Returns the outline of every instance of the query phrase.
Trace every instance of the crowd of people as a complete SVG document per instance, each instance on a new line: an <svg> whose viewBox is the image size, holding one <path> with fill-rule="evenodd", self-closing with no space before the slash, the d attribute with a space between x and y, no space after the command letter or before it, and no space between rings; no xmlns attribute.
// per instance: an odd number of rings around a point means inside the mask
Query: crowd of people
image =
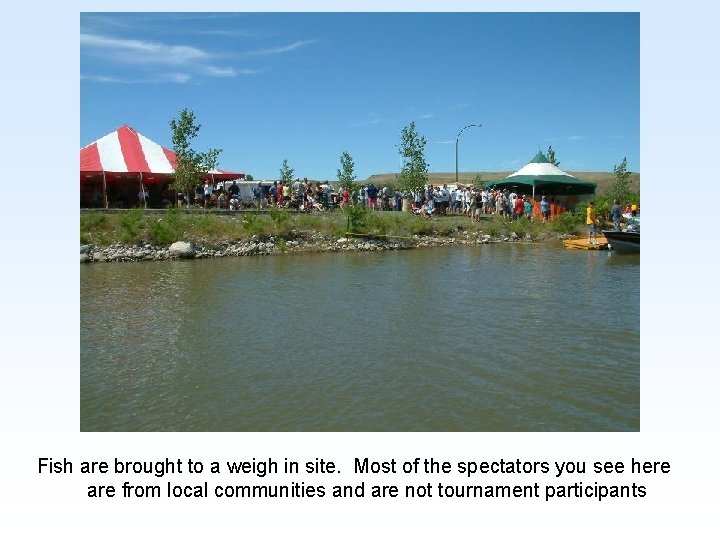
<svg viewBox="0 0 720 540"><path fill-rule="evenodd" d="M252 201L240 196L240 187L234 182L226 188L222 183L214 187L207 182L196 189L191 205L234 210L242 208L264 209L273 207L322 212L336 208L344 208L351 205L362 205L374 211L402 211L404 206L412 213L427 218L440 215L465 215L473 221L479 221L482 215L497 215L510 219L538 219L545 223L558 213L564 211L559 202L542 196L535 202L530 195L517 193L513 190L464 186L453 187L428 185L423 191L402 191L385 186L377 186L373 183L359 184L351 190L341 186L336 189L327 181L322 182L297 179L293 181L258 182L252 189Z"/></svg>
<svg viewBox="0 0 720 540"><path fill-rule="evenodd" d="M386 187L378 188L371 184L359 186L349 197L351 204L362 204L372 209L401 211L405 200L412 213L426 218L439 215L465 215L473 221L479 221L482 215L499 215L508 219L532 219L536 217L546 223L551 217L565 210L556 201L543 196L535 202L530 195L520 194L508 189L480 188L473 186L461 186L448 188L447 184L440 186L429 185L423 190L410 192L395 190L391 191Z"/></svg>

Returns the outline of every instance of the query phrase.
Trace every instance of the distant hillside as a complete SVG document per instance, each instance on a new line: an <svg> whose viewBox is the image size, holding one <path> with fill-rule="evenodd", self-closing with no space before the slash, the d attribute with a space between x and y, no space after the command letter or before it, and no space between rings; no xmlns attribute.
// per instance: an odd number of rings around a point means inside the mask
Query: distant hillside
<svg viewBox="0 0 720 540"><path fill-rule="evenodd" d="M610 172L595 172L565 171L580 179L589 181L597 184L597 194L603 194L608 191L614 178L614 173ZM505 172L460 172L458 175L458 181L464 183L471 183L479 174L482 180L491 180L505 177L515 171L507 171ZM397 173L384 173L373 175L360 183L373 183L377 185L396 184ZM455 181L455 172L429 173L429 183L436 184L450 183ZM630 189L633 191L640 191L640 173L631 173L630 180Z"/></svg>

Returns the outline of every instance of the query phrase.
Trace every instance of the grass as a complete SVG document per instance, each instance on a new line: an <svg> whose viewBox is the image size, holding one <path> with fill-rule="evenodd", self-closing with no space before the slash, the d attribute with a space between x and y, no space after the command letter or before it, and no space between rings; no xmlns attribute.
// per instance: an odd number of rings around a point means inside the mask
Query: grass
<svg viewBox="0 0 720 540"><path fill-rule="evenodd" d="M555 233L572 233L582 229L581 219L572 214L563 215L557 221L547 225L526 220L509 221L496 216L482 216L480 223L471 223L466 216L452 215L426 219L406 213L392 212L355 211L351 216L351 227L348 231L348 213L340 211L321 213L299 214L282 211L264 214L241 212L231 214L197 213L189 214L175 208L161 214L144 212L141 208L122 213L106 214L91 212L81 214L80 227L80 242L104 246L114 243L132 244L148 242L158 245L168 245L179 240L191 241L197 244L214 245L229 241L243 241L255 236L265 239L276 237L276 243L317 233L336 238L343 237L347 232L382 236L405 237L428 235L451 236L465 230L470 235L487 234L493 236L508 235L513 232L522 237L529 235L534 239L541 239Z"/></svg>

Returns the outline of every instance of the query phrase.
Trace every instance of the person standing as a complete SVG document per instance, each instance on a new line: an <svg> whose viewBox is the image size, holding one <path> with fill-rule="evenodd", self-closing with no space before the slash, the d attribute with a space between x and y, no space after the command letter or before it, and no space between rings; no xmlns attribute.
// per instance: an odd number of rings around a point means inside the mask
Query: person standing
<svg viewBox="0 0 720 540"><path fill-rule="evenodd" d="M593 202L590 202L587 208L586 213L586 223L588 227L588 244L598 244L596 233L596 222L597 218L596 213Z"/></svg>
<svg viewBox="0 0 720 540"><path fill-rule="evenodd" d="M540 206L542 218L542 222L547 225L550 213L550 208L549 203L544 195L543 195L540 202Z"/></svg>
<svg viewBox="0 0 720 540"><path fill-rule="evenodd" d="M620 229L621 216L622 212L619 199L616 198L613 205L611 209L611 217L613 221L615 231L619 231Z"/></svg>
<svg viewBox="0 0 720 540"><path fill-rule="evenodd" d="M253 189L253 193L255 201L255 203L258 209L262 208L262 203L263 193L262 186L261 182L258 182L257 187L256 185Z"/></svg>
<svg viewBox="0 0 720 540"><path fill-rule="evenodd" d="M138 191L138 196L139 202L141 207L147 208L147 203L148 193L145 188L144 184L141 184L141 187L139 193Z"/></svg>
<svg viewBox="0 0 720 540"><path fill-rule="evenodd" d="M514 201L513 216L513 220L518 220L522 219L524 212L524 202L521 197L516 195Z"/></svg>
<svg viewBox="0 0 720 540"><path fill-rule="evenodd" d="M205 180L203 190L203 197L204 207L206 207L207 208L209 200L212 195L213 191L212 186L208 180Z"/></svg>

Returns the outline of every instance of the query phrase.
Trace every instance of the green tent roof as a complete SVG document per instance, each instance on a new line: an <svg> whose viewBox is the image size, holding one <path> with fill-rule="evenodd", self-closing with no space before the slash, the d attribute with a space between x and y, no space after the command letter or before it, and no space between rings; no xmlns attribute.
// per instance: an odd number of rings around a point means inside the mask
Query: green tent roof
<svg viewBox="0 0 720 540"><path fill-rule="evenodd" d="M537 155L526 165L516 172L507 177L491 181L488 185L503 189L508 188L524 186L547 194L558 195L594 194L597 186L593 183L575 177L563 171L548 161L546 156L539 150Z"/></svg>

